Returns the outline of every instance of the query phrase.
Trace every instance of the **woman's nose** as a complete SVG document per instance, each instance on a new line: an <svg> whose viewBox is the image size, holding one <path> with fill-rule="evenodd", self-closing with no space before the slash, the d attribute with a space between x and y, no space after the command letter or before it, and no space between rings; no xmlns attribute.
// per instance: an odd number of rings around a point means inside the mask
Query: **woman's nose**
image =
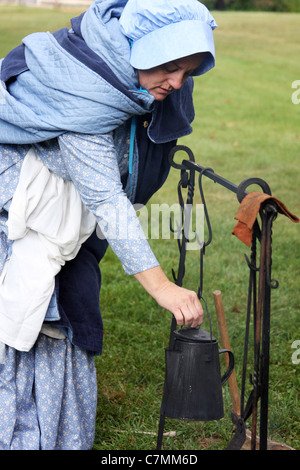
<svg viewBox="0 0 300 470"><path fill-rule="evenodd" d="M168 81L169 85L174 89L180 89L184 81L184 77L182 72L179 71L174 73L169 77Z"/></svg>

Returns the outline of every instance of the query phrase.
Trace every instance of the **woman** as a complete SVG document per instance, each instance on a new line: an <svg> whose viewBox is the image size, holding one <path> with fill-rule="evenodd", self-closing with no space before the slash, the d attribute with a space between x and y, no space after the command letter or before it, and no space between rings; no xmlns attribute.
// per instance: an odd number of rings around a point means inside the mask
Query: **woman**
<svg viewBox="0 0 300 470"><path fill-rule="evenodd" d="M216 25L208 10L196 0L128 0L98 0L81 16L72 20L72 30L31 34L1 61L0 127L1 183L1 230L0 339L2 343L2 361L0 379L0 423L0 449L87 449L92 448L96 407L96 386L93 356L102 352L102 324L99 306L101 278L98 265L109 244L120 260L126 273L134 276L155 300L174 315L179 325L200 326L204 312L196 294L169 281L161 269L145 238L133 208L133 203L145 204L166 179L169 169L166 156L178 138L191 132L190 122L193 118L191 75L201 75L214 67L214 48L212 32ZM48 387L55 375L55 387Z"/></svg>

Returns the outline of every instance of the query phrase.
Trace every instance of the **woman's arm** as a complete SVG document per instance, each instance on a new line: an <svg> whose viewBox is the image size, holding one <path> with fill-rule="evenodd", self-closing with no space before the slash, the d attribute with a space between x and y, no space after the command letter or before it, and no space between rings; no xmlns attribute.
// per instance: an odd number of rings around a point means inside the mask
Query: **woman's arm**
<svg viewBox="0 0 300 470"><path fill-rule="evenodd" d="M195 327L202 323L203 311L199 300L195 292L180 287L169 280L160 267L145 237L133 207L123 191L121 184L116 153L113 140L111 135L101 136L92 136L68 133L61 136L59 140L63 158L69 174L88 209L94 213L104 235L115 253L122 263L126 273L133 275L160 306L170 311L175 317L178 324Z"/></svg>
<svg viewBox="0 0 300 470"><path fill-rule="evenodd" d="M95 216L101 230L97 231L99 238L106 238L112 249L121 262L126 273L131 275L153 267L159 265L146 238L135 210L122 188L117 156L112 134L102 135L88 135L68 133L59 137L59 142L62 157L68 173L86 206Z"/></svg>

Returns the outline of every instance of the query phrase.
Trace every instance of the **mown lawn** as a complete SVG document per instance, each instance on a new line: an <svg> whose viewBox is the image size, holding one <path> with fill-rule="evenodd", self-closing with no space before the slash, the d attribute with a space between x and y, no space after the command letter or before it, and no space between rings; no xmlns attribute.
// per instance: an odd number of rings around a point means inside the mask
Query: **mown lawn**
<svg viewBox="0 0 300 470"><path fill-rule="evenodd" d="M271 187L273 195L282 200L293 213L300 215L299 181L300 105L292 103L292 83L300 78L299 45L300 14L218 12L214 14L219 27L215 33L217 60L215 69L195 82L195 99L196 117L193 125L194 133L180 141L192 149L199 164L213 168L216 173L237 184L247 177L257 176L266 180ZM96 359L99 384L99 398L95 449L155 449L156 437L164 378L164 349L168 343L170 315L159 308L142 290L135 280L125 276L119 262L109 251L102 265L103 284L101 302L105 331L104 353ZM271 323L269 412L269 437L299 449L299 364L292 358L294 341L300 340L299 318L299 270L300 258L299 227L280 214L273 225L273 255L272 274L279 282L279 288L272 292ZM244 254L249 254L248 248L231 235L238 203L234 194L206 179L204 189L213 232L213 239L206 252L204 262L204 293L212 320L214 337L219 337L212 292L221 289L232 348L235 355L237 380L240 385L242 367L248 275ZM230 416L231 404L228 383L224 388L224 418L218 422L190 423L168 420L165 427L166 431L176 431L176 436L164 438L164 449L224 449L235 431ZM79 12L32 9L0 6L0 51L1 57L18 43L24 35L36 30L53 30L68 25L68 19ZM162 266L170 277L172 268L177 269L178 257L176 240L149 240L151 244ZM177 202L178 170L172 170L167 182L151 202L173 204ZM199 283L199 251L189 251L187 258L184 286L196 290ZM202 203L197 193L195 202ZM203 326L206 330L209 324L205 321Z"/></svg>

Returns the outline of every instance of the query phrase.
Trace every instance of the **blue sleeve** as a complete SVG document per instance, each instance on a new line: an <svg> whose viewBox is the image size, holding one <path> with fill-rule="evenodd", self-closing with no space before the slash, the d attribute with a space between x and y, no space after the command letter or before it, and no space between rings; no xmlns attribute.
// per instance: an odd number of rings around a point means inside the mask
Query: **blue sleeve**
<svg viewBox="0 0 300 470"><path fill-rule="evenodd" d="M90 135L67 133L59 137L59 143L63 160L71 178L87 208L95 215L98 223L98 234L100 238L106 238L111 247L121 262L126 273L133 274L152 268L159 264L151 249L140 224L134 208L123 190L121 182L117 156L113 139L112 133L104 135Z"/></svg>

